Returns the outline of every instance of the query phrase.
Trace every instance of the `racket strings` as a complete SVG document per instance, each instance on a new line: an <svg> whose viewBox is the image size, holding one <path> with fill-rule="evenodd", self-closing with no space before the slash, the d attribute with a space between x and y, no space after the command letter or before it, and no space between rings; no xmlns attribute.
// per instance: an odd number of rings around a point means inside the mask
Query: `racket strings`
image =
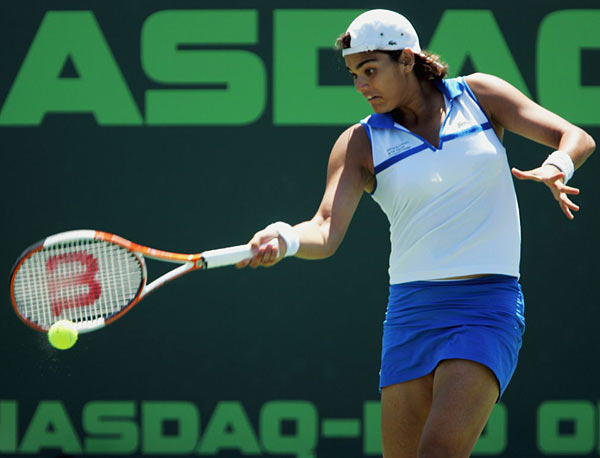
<svg viewBox="0 0 600 458"><path fill-rule="evenodd" d="M139 258L124 248L104 241L86 240L78 240L56 244L33 253L24 261L16 273L14 281L14 293L15 301L22 316L46 328L59 319L67 319L77 323L109 317L117 313L132 302L141 288L144 278L144 268Z"/></svg>

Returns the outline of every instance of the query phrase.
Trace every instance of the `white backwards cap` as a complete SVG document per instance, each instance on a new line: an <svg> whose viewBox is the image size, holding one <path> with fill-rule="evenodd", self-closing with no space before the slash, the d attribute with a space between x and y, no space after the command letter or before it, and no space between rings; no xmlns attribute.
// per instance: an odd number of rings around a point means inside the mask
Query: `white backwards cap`
<svg viewBox="0 0 600 458"><path fill-rule="evenodd" d="M399 50L408 48L417 54L421 52L419 41L417 34L411 23L401 14L389 10L381 9L374 9L361 14L351 23L346 32L350 35L350 47L342 50L342 56L368 51L381 50Z"/></svg>

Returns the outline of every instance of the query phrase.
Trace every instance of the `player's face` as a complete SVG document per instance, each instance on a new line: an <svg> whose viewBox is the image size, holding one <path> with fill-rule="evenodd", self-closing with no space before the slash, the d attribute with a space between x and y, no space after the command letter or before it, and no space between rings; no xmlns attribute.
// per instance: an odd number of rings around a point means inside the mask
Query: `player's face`
<svg viewBox="0 0 600 458"><path fill-rule="evenodd" d="M391 59L388 54L377 52L363 52L345 56L346 65L353 78L356 90L367 99L374 112L379 113L389 112L402 105L403 101L406 97L407 79L403 65Z"/></svg>

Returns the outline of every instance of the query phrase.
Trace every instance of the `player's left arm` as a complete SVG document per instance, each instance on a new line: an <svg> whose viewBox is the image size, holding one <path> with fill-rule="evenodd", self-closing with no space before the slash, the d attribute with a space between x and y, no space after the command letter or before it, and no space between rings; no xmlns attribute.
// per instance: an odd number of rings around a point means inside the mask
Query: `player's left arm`
<svg viewBox="0 0 600 458"><path fill-rule="evenodd" d="M534 102L509 83L492 75L477 73L466 77L467 82L482 106L500 137L504 129L568 154L572 161L575 169L580 167L595 149L595 142L585 131ZM568 196L579 194L579 189L564 184L564 173L554 166L547 164L525 172L513 167L512 174L519 179L542 182L547 185L567 217L573 219L572 211L578 211L579 207L570 200Z"/></svg>

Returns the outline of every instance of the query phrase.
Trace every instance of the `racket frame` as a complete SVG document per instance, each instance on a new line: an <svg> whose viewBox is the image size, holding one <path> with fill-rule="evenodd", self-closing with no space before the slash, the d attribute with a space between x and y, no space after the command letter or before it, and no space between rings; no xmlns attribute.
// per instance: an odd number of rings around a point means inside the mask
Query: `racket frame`
<svg viewBox="0 0 600 458"><path fill-rule="evenodd" d="M91 332L101 328L121 317L130 310L146 296L163 285L191 271L211 268L234 264L252 256L252 251L250 245L242 245L214 250L193 254L185 254L165 251L152 248L132 242L119 236L107 232L92 230L74 230L53 235L33 245L22 254L11 271L10 284L10 292L12 305L19 318L28 326L41 332L48 332L49 328L45 328L34 322L29 320L20 313L14 293L14 283L17 272L23 263L35 253L60 243L74 242L87 240L102 241L117 245L127 250L137 258L142 270L142 279L138 292L130 302L119 311L107 318L101 317L93 320L76 322L75 324L79 333ZM180 266L163 274L148 284L147 279L147 269L144 257L146 258L180 264ZM275 238L273 245L278 249L278 245Z"/></svg>

